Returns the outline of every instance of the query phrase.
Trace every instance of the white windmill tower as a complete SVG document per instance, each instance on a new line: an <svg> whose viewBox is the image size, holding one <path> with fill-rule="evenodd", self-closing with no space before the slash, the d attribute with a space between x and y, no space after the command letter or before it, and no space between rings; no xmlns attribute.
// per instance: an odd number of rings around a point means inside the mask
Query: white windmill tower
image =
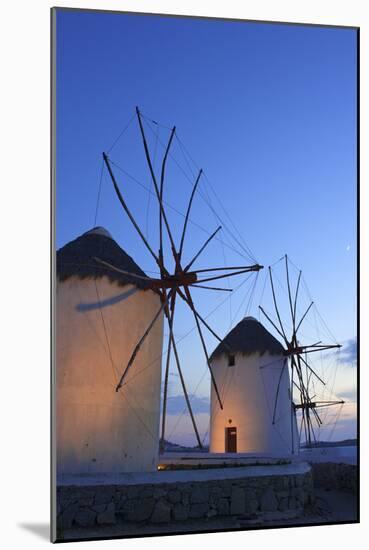
<svg viewBox="0 0 369 550"><path fill-rule="evenodd" d="M220 390L220 394L223 402L223 410L219 408L212 388L211 397L210 452L221 453L230 452L276 455L289 455L292 451L296 452L298 441L296 419L292 409L290 383L286 357L282 344L253 317L244 317L228 334L211 355L211 365Z"/></svg>
<svg viewBox="0 0 369 550"><path fill-rule="evenodd" d="M159 271L158 277L148 277L103 228L94 228L57 252L56 391L57 472L62 473L148 471L156 469L159 440L164 451L169 377L172 357L177 371L198 445L202 449L202 443L188 393L173 328L179 303L185 304L192 314L219 406L223 407L210 363L204 332L208 330L217 340L222 340L195 306L192 292L194 288L220 292L231 290L202 284L261 270L262 266L243 248L255 264L228 267L218 265L196 269L194 264L223 227L219 226L212 232L202 228L208 236L196 253L187 254L186 239L188 225L194 223L189 216L203 172L201 168L192 183L182 228L176 238L168 218L164 181L172 142L178 138L175 126L171 130L162 160L160 174L155 171L144 127L148 120L136 107L136 113L148 166L159 211L159 249L156 253L137 221L120 189L114 172L116 168L128 175L107 153L103 153L103 165L107 170L120 205ZM165 359L160 439L159 434L160 406L161 354ZM162 353L163 331L163 317L168 330L166 351ZM207 203L217 220L227 226L211 205Z"/></svg>
<svg viewBox="0 0 369 550"><path fill-rule="evenodd" d="M56 410L57 474L103 473L129 471L152 471L156 469L159 441L161 364L163 321L159 294L147 285L145 274L103 228L95 228L62 247L57 253L56 327ZM136 370L128 373L119 392L115 391L120 378L122 366L127 364L139 339L155 315L155 320L150 333L142 344L136 362ZM125 274L114 271L96 261L96 257L113 264L123 270Z"/></svg>

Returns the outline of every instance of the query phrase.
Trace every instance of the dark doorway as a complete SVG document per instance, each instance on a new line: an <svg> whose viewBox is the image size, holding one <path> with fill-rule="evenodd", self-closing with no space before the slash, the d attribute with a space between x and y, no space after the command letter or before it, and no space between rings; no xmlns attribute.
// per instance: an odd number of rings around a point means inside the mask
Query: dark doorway
<svg viewBox="0 0 369 550"><path fill-rule="evenodd" d="M237 428L235 427L228 427L226 428L225 439L225 451L231 453L236 453L237 451Z"/></svg>

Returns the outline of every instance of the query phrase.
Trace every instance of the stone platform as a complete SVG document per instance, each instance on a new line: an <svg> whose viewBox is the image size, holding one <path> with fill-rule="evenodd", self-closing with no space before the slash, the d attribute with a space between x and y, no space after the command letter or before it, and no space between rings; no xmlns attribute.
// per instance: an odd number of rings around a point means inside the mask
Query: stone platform
<svg viewBox="0 0 369 550"><path fill-rule="evenodd" d="M272 465L287 464L294 461L292 456L281 455L262 453L257 454L253 453L227 453L193 452L167 452L161 455L159 461L159 468L175 469L178 467L181 469L189 469L195 467L205 467L203 468L216 467L248 466L259 465Z"/></svg>
<svg viewBox="0 0 369 550"><path fill-rule="evenodd" d="M165 532L165 525L195 519L232 516L254 517L261 514L274 514L276 520L280 514L299 514L313 499L313 484L311 468L307 463L299 463L233 467L195 470L181 470L109 475L64 476L58 480L57 493L57 527L60 534L73 527L94 527L106 525L113 525L117 522L131 523L146 525L162 524Z"/></svg>

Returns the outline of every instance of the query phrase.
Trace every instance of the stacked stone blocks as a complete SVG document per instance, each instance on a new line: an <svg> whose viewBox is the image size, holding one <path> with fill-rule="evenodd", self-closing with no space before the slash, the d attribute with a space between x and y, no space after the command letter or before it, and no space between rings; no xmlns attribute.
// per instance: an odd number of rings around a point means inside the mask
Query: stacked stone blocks
<svg viewBox="0 0 369 550"><path fill-rule="evenodd" d="M142 483L136 485L82 486L60 486L57 493L58 511L57 520L58 528L62 530L78 527L84 528L99 525L112 525L118 522L162 524L215 517L230 516L247 517L267 515L289 512L302 513L304 507L313 501L313 484L311 471L304 474L250 477L234 479L146 484Z"/></svg>

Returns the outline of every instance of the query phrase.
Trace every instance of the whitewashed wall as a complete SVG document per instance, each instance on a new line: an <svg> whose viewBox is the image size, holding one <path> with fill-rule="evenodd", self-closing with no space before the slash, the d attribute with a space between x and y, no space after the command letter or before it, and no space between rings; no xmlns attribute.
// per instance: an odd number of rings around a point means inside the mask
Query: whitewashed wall
<svg viewBox="0 0 369 550"><path fill-rule="evenodd" d="M289 395L290 387L289 375L287 365L283 372L280 384L275 421L273 426L273 412L279 378L285 359L282 355L259 354L245 355L238 353L235 357L235 366L228 366L228 357L224 354L214 359L212 365L216 381L221 394L224 408L221 410L213 388L211 394L210 452L225 453L225 428L230 427L237 427L237 452L248 453L265 453L277 455L288 455L292 453L291 407ZM297 428L295 420L293 426L293 434L295 453L297 450Z"/></svg>
<svg viewBox="0 0 369 550"><path fill-rule="evenodd" d="M117 393L115 388L135 346L160 306L159 296L150 290L142 291L131 285L119 286L105 277L96 280L72 278L57 284L56 337L56 377L57 474L70 473L153 471L157 467L160 409L161 360L163 331L163 320L161 316L140 350L126 380L127 384ZM101 315L102 310L114 367L111 361ZM103 306L99 310L95 283Z"/></svg>

